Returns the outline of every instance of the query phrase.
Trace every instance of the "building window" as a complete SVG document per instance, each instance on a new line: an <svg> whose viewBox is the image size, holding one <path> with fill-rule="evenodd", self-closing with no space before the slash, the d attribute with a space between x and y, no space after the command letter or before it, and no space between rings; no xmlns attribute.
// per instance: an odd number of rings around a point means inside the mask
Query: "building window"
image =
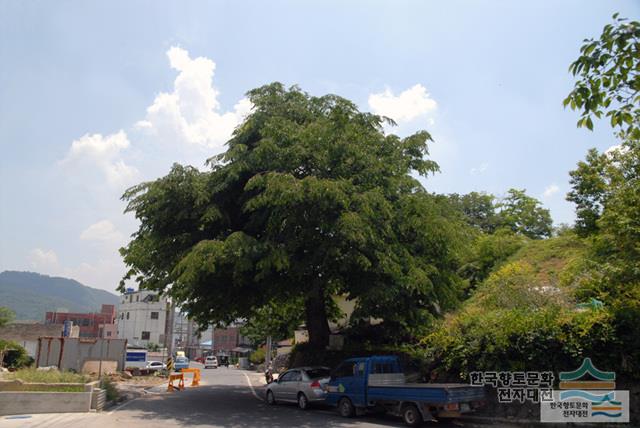
<svg viewBox="0 0 640 428"><path fill-rule="evenodd" d="M150 314L150 318L153 319L159 319L159 312L151 312Z"/></svg>
<svg viewBox="0 0 640 428"><path fill-rule="evenodd" d="M109 337L111 336L111 332L109 330L107 333L106 331L106 336Z"/></svg>
<svg viewBox="0 0 640 428"><path fill-rule="evenodd" d="M124 312L122 312L120 318L122 321L124 318Z"/></svg>
<svg viewBox="0 0 640 428"><path fill-rule="evenodd" d="M140 301L139 300L139 295L136 295L136 302Z"/></svg>
<svg viewBox="0 0 640 428"><path fill-rule="evenodd" d="M141 335L141 340L149 340L150 338L150 332L146 331L143 331Z"/></svg>
<svg viewBox="0 0 640 428"><path fill-rule="evenodd" d="M126 319L128 320L130 315L128 311L126 314Z"/></svg>
<svg viewBox="0 0 640 428"><path fill-rule="evenodd" d="M133 295L129 295L129 302L132 303L133 299Z"/></svg>

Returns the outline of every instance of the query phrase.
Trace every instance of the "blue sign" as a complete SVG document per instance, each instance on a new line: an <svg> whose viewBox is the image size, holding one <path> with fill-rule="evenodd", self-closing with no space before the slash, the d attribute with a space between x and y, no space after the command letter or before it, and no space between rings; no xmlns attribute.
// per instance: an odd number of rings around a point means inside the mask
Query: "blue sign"
<svg viewBox="0 0 640 428"><path fill-rule="evenodd" d="M73 325L72 321L68 320L65 320L63 324L63 337L69 337L71 333L71 330Z"/></svg>
<svg viewBox="0 0 640 428"><path fill-rule="evenodd" d="M134 352L130 351L126 353L126 361L129 362L144 362L146 361L147 353L146 351L140 351Z"/></svg>

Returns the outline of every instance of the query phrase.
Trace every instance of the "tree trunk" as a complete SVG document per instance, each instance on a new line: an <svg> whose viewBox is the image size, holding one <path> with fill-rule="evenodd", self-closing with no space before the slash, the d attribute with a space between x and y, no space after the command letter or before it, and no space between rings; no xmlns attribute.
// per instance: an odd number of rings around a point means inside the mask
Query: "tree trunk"
<svg viewBox="0 0 640 428"><path fill-rule="evenodd" d="M306 318L306 324L309 336L309 340L310 346L320 349L325 349L329 344L329 337L330 333L326 308L325 304L324 287L320 284L314 283L311 291L307 296L305 300Z"/></svg>

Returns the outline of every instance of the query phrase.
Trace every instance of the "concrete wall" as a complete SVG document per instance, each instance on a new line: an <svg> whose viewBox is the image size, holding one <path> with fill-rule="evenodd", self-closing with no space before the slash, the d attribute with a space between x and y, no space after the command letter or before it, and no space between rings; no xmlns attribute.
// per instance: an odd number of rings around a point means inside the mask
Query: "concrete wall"
<svg viewBox="0 0 640 428"><path fill-rule="evenodd" d="M0 415L30 414L37 413L89 412L91 405L92 392L0 392Z"/></svg>
<svg viewBox="0 0 640 428"><path fill-rule="evenodd" d="M126 354L126 339L89 339L48 337L50 338L40 338L36 360L37 367L56 366L61 370L73 370L79 372L85 367L91 367L95 364L86 364L89 362L111 362L112 364L107 363L107 366L112 367L114 363L118 371L124 370L124 366Z"/></svg>

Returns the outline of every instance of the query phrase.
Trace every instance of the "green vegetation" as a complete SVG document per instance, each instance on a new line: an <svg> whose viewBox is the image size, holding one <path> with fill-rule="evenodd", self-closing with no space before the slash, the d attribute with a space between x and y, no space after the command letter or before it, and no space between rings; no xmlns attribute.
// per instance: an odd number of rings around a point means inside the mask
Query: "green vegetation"
<svg viewBox="0 0 640 428"><path fill-rule="evenodd" d="M477 238L464 272L474 291L460 309L446 316L432 333L422 339L422 357L452 374L463 376L471 370L500 370L551 369L556 371L577 366L582 358L589 356L603 367L614 369L625 378L640 379L640 255L640 114L639 104L640 72L640 23L623 20L614 15L615 23L606 26L600 40L587 40L581 50L582 55L569 70L580 79L564 104L583 112L578 125L593 129L592 115L599 118L606 111L621 143L603 154L594 149L589 150L585 161L570 173L572 189L567 196L577 207L576 232L566 231L556 237L540 241L530 240L508 246L501 252L493 250L491 235ZM519 249L505 258L519 244Z"/></svg>
<svg viewBox="0 0 640 428"><path fill-rule="evenodd" d="M118 296L103 290L96 289L85 286L74 280L37 274L29 272L4 271L0 273L0 301L2 305L10 308L15 312L17 320L42 320L46 311L50 311L54 308L66 308L72 312L94 312L100 309L101 304L118 304Z"/></svg>
<svg viewBox="0 0 640 428"><path fill-rule="evenodd" d="M9 378L18 379L24 382L41 383L87 383L90 379L86 376L68 371L48 370L37 370L33 368L29 368L25 369L21 369L11 373Z"/></svg>
<svg viewBox="0 0 640 428"><path fill-rule="evenodd" d="M115 385L109 378L103 377L100 381L100 388L106 390L106 397L107 401L116 401L119 397L119 393Z"/></svg>
<svg viewBox="0 0 640 428"><path fill-rule="evenodd" d="M439 167L427 158L430 136L425 130L403 139L382 130L388 119L359 111L352 102L333 95L318 97L275 83L248 92L255 108L229 141L227 152L209 160L210 172L175 164L168 176L130 188L123 197L141 225L133 240L121 251L130 270L124 279L136 279L142 287L170 293L201 324L249 318L243 332L258 344L265 336L286 337L303 321L310 333L310 343L296 345L291 364L332 364L342 357L366 353L399 353L421 359L424 367L447 378L463 376L474 370L562 370L575 368L584 357L591 357L599 366L636 380L640 375L640 114L639 23L615 19L598 40L587 40L570 72L579 79L564 104L582 112L578 125L593 128L592 117L609 116L620 145L601 154L593 148L571 173L572 189L566 197L577 205L576 226L553 231L549 211L523 190L511 188L502 199L486 193L438 195L427 192L412 174L429 175ZM335 315L334 295L344 295L357 301L342 351L326 350L329 339L328 321ZM251 358L261 363L265 356L258 351ZM372 326L371 318L383 321Z"/></svg>
<svg viewBox="0 0 640 428"><path fill-rule="evenodd" d="M15 318L15 312L9 308L8 307L0 306L0 326L6 325L8 323L14 320Z"/></svg>
<svg viewBox="0 0 640 428"><path fill-rule="evenodd" d="M355 318L380 317L399 331L408 332L415 326L423 326L439 311L454 307L459 294L458 251L465 245L467 233L449 203L425 191L412 172L425 176L439 169L436 163L426 158L430 136L425 130L404 138L384 133L383 125L391 120L359 111L352 102L334 95L312 97L295 87L287 89L277 82L248 92L254 110L236 130L225 153L209 160L211 171L203 172L176 164L166 177L130 188L123 197L141 224L132 241L121 252L130 270L125 279L135 279L144 287L168 292L200 323L232 321L240 317L251 318L267 304L302 300L310 342L321 349L328 344L331 295L344 294L359 300Z"/></svg>
<svg viewBox="0 0 640 428"><path fill-rule="evenodd" d="M263 348L259 348L251 353L249 356L249 361L254 364L256 365L263 364L265 361L266 352Z"/></svg>

